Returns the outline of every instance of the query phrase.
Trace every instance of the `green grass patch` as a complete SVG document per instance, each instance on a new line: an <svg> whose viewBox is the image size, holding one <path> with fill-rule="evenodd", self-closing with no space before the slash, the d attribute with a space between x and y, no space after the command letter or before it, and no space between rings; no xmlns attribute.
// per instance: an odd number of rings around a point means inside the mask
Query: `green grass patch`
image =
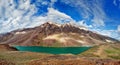
<svg viewBox="0 0 120 65"><path fill-rule="evenodd" d="M120 48L110 47L106 49L105 50L105 51L108 56L109 57L115 59L120 59Z"/></svg>

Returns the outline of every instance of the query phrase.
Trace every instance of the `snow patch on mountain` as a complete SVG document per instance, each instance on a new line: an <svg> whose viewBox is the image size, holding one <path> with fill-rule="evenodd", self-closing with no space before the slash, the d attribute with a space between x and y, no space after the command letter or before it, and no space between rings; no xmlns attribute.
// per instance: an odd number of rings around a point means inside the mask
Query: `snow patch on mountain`
<svg viewBox="0 0 120 65"><path fill-rule="evenodd" d="M27 32L23 31L22 32L18 32L14 33L17 35L18 34L25 34Z"/></svg>

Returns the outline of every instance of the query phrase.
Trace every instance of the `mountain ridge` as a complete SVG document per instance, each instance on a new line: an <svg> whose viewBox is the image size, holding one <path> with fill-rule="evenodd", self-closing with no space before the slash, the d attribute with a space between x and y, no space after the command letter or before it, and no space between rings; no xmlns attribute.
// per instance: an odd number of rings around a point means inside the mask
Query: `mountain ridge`
<svg viewBox="0 0 120 65"><path fill-rule="evenodd" d="M59 24L50 22L47 22L39 26L32 28L30 28L15 30L11 32L7 33L3 35L0 35L0 43L3 44L21 45L29 46L33 45L34 47L34 45L37 46L54 46L53 42L54 43L57 43L58 47L59 45L62 46L74 46L89 45L96 45L106 43L111 43L118 42L118 40L105 36L95 33L84 28L75 26L70 24L70 23L63 24Z"/></svg>

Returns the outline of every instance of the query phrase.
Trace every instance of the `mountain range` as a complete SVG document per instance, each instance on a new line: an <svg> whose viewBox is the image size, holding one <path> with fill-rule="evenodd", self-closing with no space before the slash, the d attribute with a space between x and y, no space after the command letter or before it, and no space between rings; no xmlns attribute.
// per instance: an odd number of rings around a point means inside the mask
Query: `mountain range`
<svg viewBox="0 0 120 65"><path fill-rule="evenodd" d="M82 26L76 26L70 23L60 24L51 22L47 22L43 24L42 24L39 26L32 28L28 28L15 30L8 33L0 34L0 44L18 45L25 46L55 46L59 47L74 46L91 46L103 44L108 43L112 43L119 42L118 40L111 38L107 36L104 36L100 34L93 32Z"/></svg>

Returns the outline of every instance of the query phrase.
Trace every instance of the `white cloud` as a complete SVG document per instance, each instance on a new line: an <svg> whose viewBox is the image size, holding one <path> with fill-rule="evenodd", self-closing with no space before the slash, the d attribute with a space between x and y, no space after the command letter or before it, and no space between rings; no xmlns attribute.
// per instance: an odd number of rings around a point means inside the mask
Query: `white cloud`
<svg viewBox="0 0 120 65"><path fill-rule="evenodd" d="M113 4L117 7L120 8L120 0L113 0Z"/></svg>
<svg viewBox="0 0 120 65"><path fill-rule="evenodd" d="M106 15L103 9L103 4L101 4L105 1L103 0L61 0L61 2L62 2L69 5L73 7L77 7L75 8L79 9L79 13L81 14L83 18L87 19L91 17L92 15L93 17L94 18L90 21L93 21L93 26L99 26L97 27L101 26L104 26L105 24L104 23L104 19L106 19Z"/></svg>
<svg viewBox="0 0 120 65"><path fill-rule="evenodd" d="M48 5L48 3L49 2L46 1L42 2L42 5Z"/></svg>
<svg viewBox="0 0 120 65"><path fill-rule="evenodd" d="M120 33L120 25L118 25L118 30Z"/></svg>
<svg viewBox="0 0 120 65"><path fill-rule="evenodd" d="M58 1L56 0L51 0L50 7L53 7L53 4Z"/></svg>
<svg viewBox="0 0 120 65"><path fill-rule="evenodd" d="M5 32L7 32L15 29L22 28L26 27L29 23L30 25L31 20L30 20L32 16L36 11L35 5L31 5L29 0L21 0L19 1L19 5L14 4L16 3L12 0L1 0L0 3L0 22L2 22L2 24L0 24L0 27L2 27L0 31L0 33ZM23 14L27 13L26 14L26 15ZM17 6L17 8L15 7Z"/></svg>
<svg viewBox="0 0 120 65"><path fill-rule="evenodd" d="M40 26L39 25L44 23L45 22L54 22L61 23L69 21L69 22L74 20L69 16L64 13L60 12L57 10L53 8L48 8L48 14L47 12L46 16L34 16L32 19L32 21L35 21L30 23L33 24L28 27ZM35 18L35 19L34 20L34 18ZM38 23L35 23L36 22Z"/></svg>
<svg viewBox="0 0 120 65"><path fill-rule="evenodd" d="M64 18L71 18L71 17L63 13L60 13L59 11L52 8L48 8L48 14L47 15L55 16L53 15L58 16L60 16Z"/></svg>
<svg viewBox="0 0 120 65"><path fill-rule="evenodd" d="M58 21L62 23L62 22L73 21L73 19L69 16L64 13L60 12L59 11L52 8L48 8L48 10L47 17L48 21L54 21L52 22Z"/></svg>
<svg viewBox="0 0 120 65"><path fill-rule="evenodd" d="M102 20L98 18L95 18L91 21L93 21L93 24L91 24L95 27L105 26L103 25L105 25L103 20Z"/></svg>
<svg viewBox="0 0 120 65"><path fill-rule="evenodd" d="M69 21L73 21L73 19L69 16L64 13L61 12L53 8L48 8L48 13L46 13L46 16L33 16L37 11L37 9L35 5L34 4L30 4L30 0L19 0L19 5L14 4L16 3L12 0L0 0L0 24L1 22L0 27L1 27L0 29L0 33L7 32L20 28L24 28L33 27L37 26L43 23L48 21L59 22L61 23L62 21L65 22ZM41 4L45 5L46 4L49 2L42 1ZM55 2L58 0L51 0L52 6L54 3ZM15 7L17 6L17 8Z"/></svg>
<svg viewBox="0 0 120 65"><path fill-rule="evenodd" d="M78 20L77 25L83 26L87 28L92 28L94 26L90 25L87 25L85 21L83 20L80 21L79 22Z"/></svg>
<svg viewBox="0 0 120 65"><path fill-rule="evenodd" d="M118 40L120 40L120 33L116 30L105 30L97 29L93 29L91 30L102 35L108 36L114 38Z"/></svg>
<svg viewBox="0 0 120 65"><path fill-rule="evenodd" d="M113 0L113 3L116 7L117 5L116 0Z"/></svg>

